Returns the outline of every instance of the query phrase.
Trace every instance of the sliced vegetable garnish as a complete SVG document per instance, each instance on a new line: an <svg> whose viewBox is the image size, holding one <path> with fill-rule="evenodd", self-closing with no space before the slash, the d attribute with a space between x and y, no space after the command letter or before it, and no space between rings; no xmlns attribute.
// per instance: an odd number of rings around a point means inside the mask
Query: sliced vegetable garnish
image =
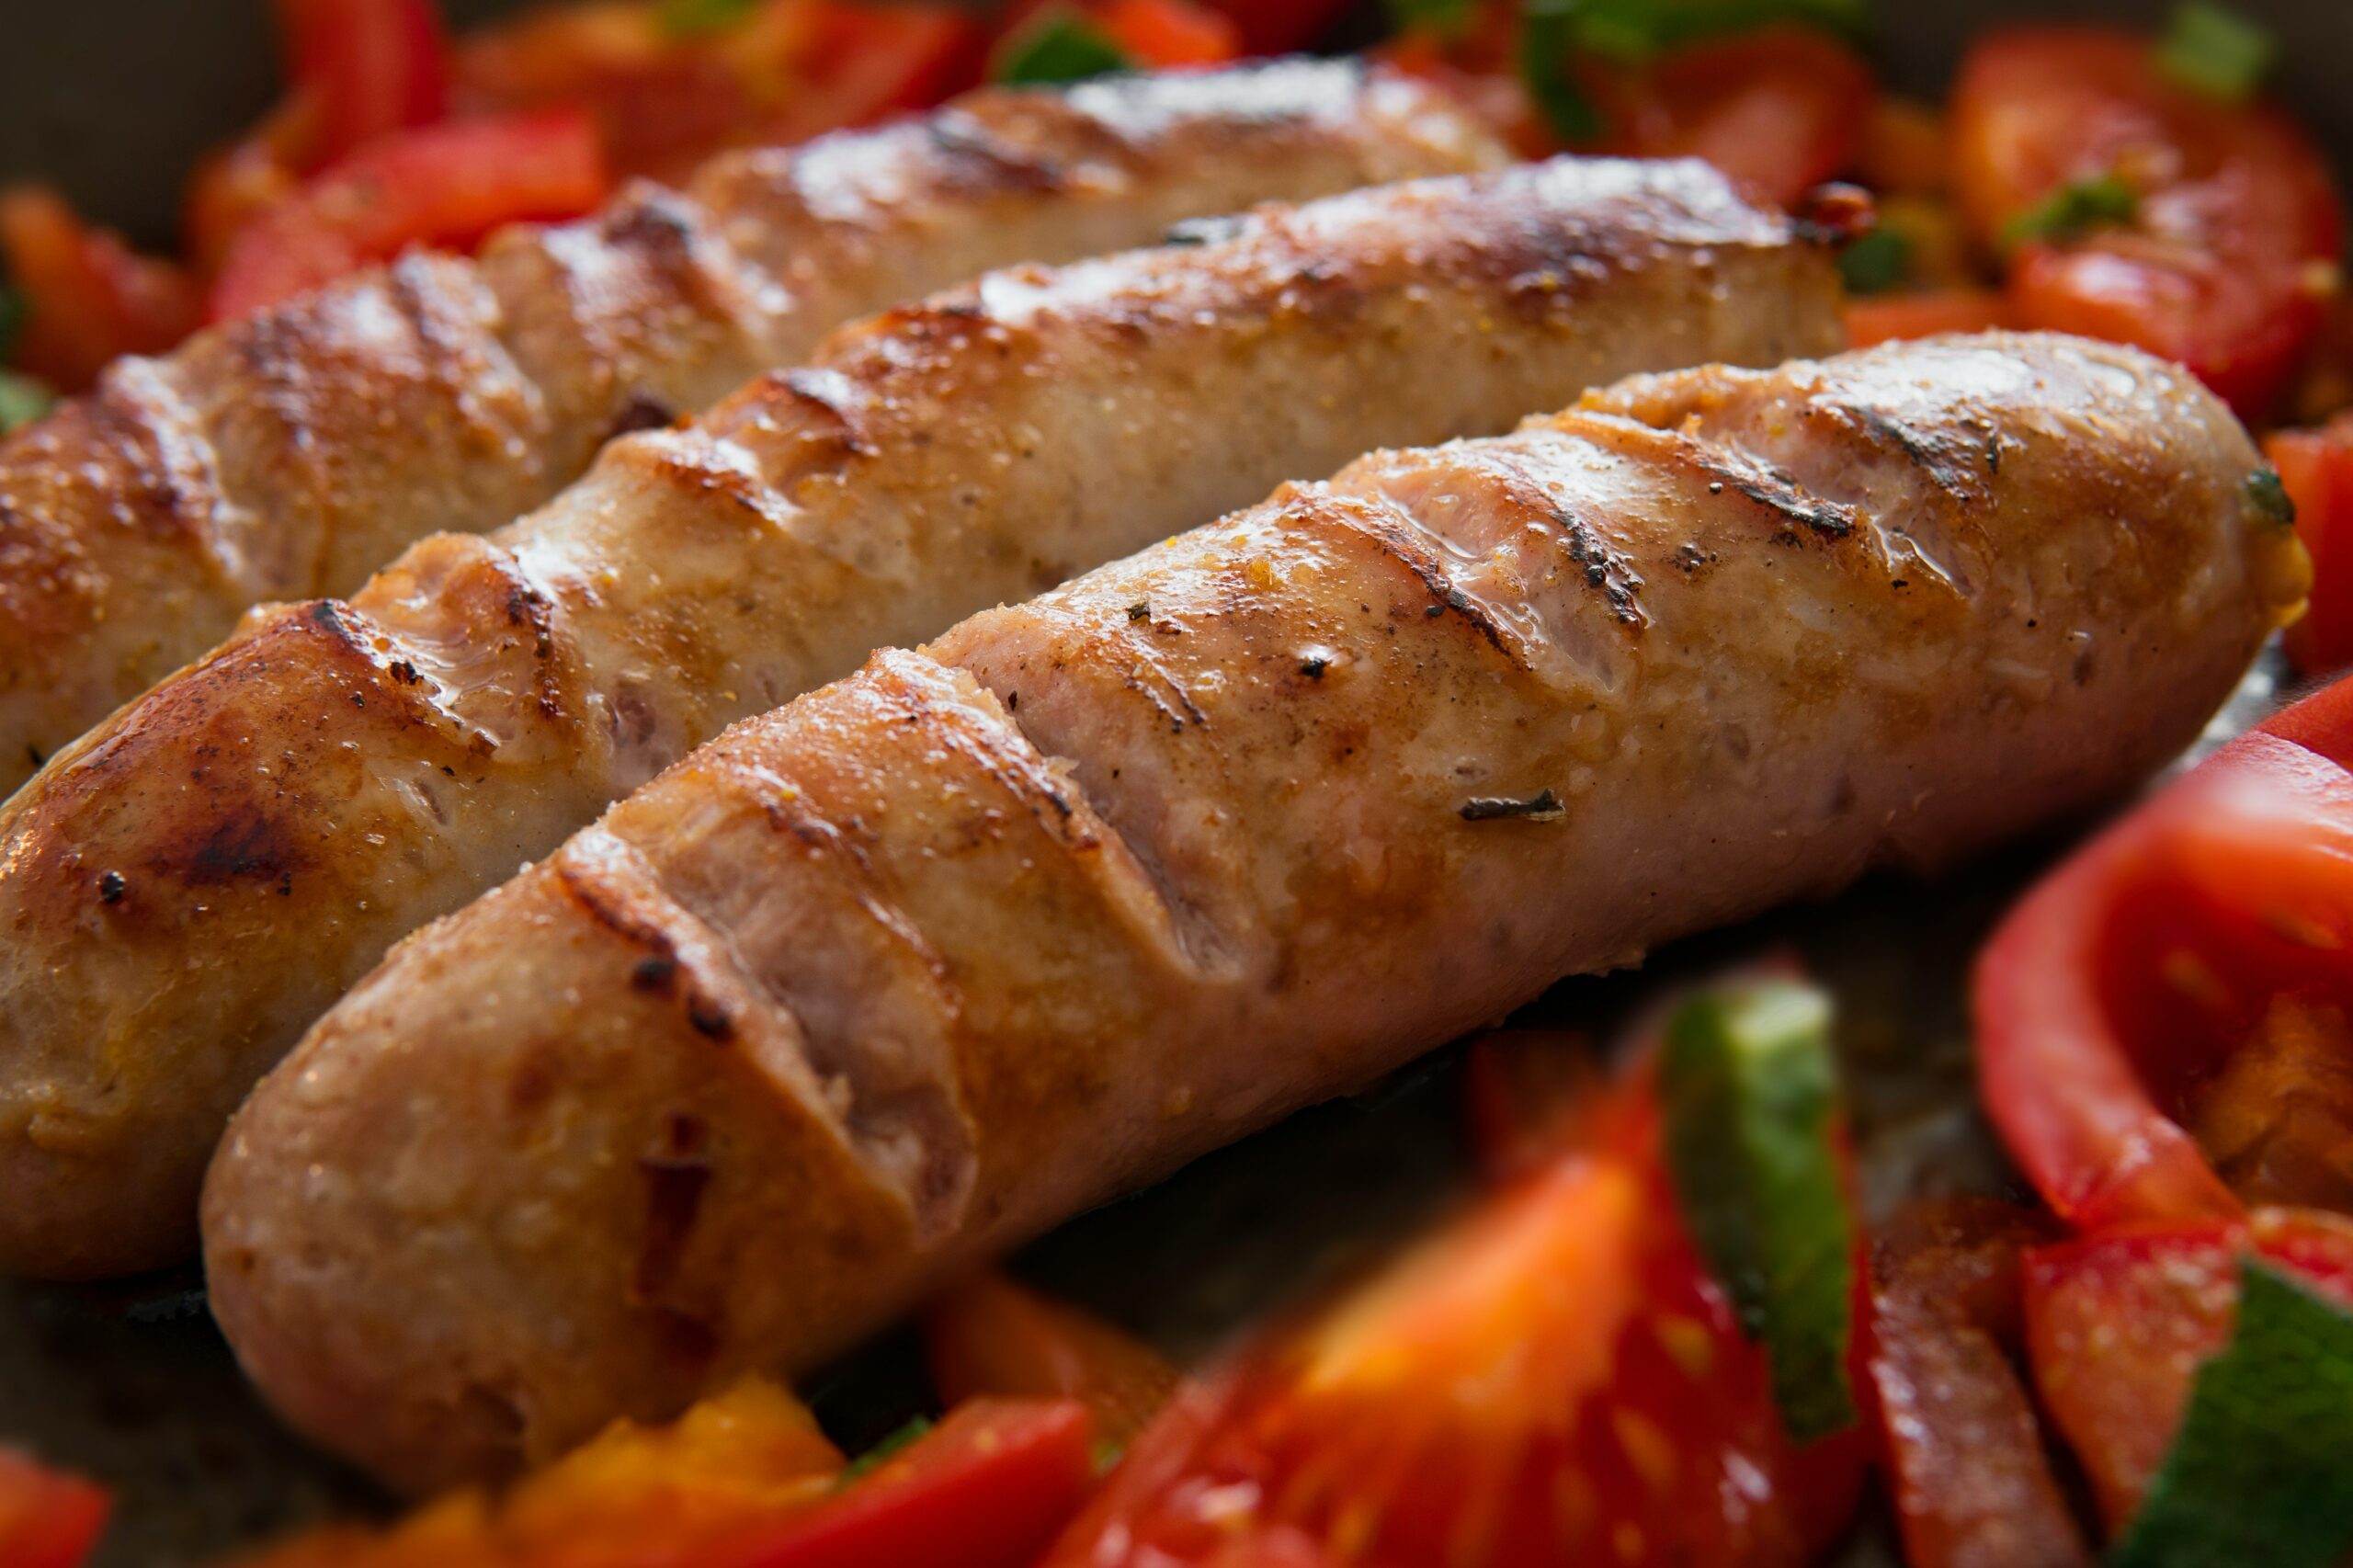
<svg viewBox="0 0 2353 1568"><path fill-rule="evenodd" d="M1913 248L1909 238L1898 230L1881 227L1859 238L1840 254L1837 264L1848 291L1861 296L1887 292L1905 281Z"/></svg>
<svg viewBox="0 0 2353 1568"><path fill-rule="evenodd" d="M1801 983L1774 981L1714 992L1686 1005L1669 1026L1661 1077L1668 1166L1695 1242L1733 1301L1745 1331L1766 1347L1777 1405L1792 1437L1803 1443L1846 1428L1859 1417L1847 1371L1852 1321L1854 1226L1833 1141L1836 1083L1827 1037L1832 1007L1824 993Z"/></svg>
<svg viewBox="0 0 2353 1568"><path fill-rule="evenodd" d="M657 15L662 31L670 38L698 37L728 29L747 19L758 7L759 0L663 0Z"/></svg>
<svg viewBox="0 0 2353 1568"><path fill-rule="evenodd" d="M1813 27L1852 40L1869 31L1868 0L1581 0L1574 7L1577 48L1617 61L1641 62L1700 40L1786 23Z"/></svg>
<svg viewBox="0 0 2353 1568"><path fill-rule="evenodd" d="M2227 102L2241 102L2255 95L2276 56L2276 40L2267 29L2225 6L2204 0L2184 0L2173 11L2168 28L2156 46L2155 60L2160 71L2180 85Z"/></svg>
<svg viewBox="0 0 2353 1568"><path fill-rule="evenodd" d="M7 1448L0 1448L0 1562L10 1568L77 1568L100 1535L112 1505L109 1494L95 1484L77 1476L48 1469Z"/></svg>
<svg viewBox="0 0 2353 1568"><path fill-rule="evenodd" d="M847 1486L881 1467L927 1435L935 1425L927 1416L915 1415L885 1436L843 1468L836 1481L837 1486Z"/></svg>
<svg viewBox="0 0 2353 1568"><path fill-rule="evenodd" d="M1552 134L1567 143L1597 140L1605 129L1598 110L1572 76L1572 57L1577 46L1579 7L1575 0L1527 0L1521 19L1518 66L1529 99Z"/></svg>
<svg viewBox="0 0 2353 1568"><path fill-rule="evenodd" d="M1010 39L996 68L998 79L1010 84L1056 84L1131 69L1134 63L1109 35L1079 14L1067 9L1055 9L1041 15Z"/></svg>
<svg viewBox="0 0 2353 1568"><path fill-rule="evenodd" d="M2180 1430L2143 1506L2111 1559L2118 1568L2325 1568L2353 1553L2353 1314L2269 1264L2249 1259L2241 1267L2236 1325L2227 1347L2200 1368Z"/></svg>
<svg viewBox="0 0 2353 1568"><path fill-rule="evenodd" d="M2072 181L2059 187L2040 201L2011 219L2002 231L2005 244L2012 247L2030 243L2063 243L2081 238L2097 229L2130 224L2138 215L2139 196L2132 185L2113 172L2097 176Z"/></svg>
<svg viewBox="0 0 2353 1568"><path fill-rule="evenodd" d="M1475 0L1385 0L1385 10L1398 29L1433 32L1446 39L1459 36L1473 19L1476 12Z"/></svg>
<svg viewBox="0 0 2353 1568"><path fill-rule="evenodd" d="M56 394L48 385L36 379L0 369L0 433L6 433L41 416L54 404Z"/></svg>

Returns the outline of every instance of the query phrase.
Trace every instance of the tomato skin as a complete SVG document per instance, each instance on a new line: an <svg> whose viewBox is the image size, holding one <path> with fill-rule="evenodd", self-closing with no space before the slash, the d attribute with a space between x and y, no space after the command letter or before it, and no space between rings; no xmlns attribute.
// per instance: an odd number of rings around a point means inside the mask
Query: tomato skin
<svg viewBox="0 0 2353 1568"><path fill-rule="evenodd" d="M1280 53L1313 45L1349 8L1348 0L1208 0L1209 7L1227 17L1237 28L1243 52L1255 55Z"/></svg>
<svg viewBox="0 0 2353 1568"><path fill-rule="evenodd" d="M2308 675L2327 674L2353 664L2353 415L2346 415L2321 428L2274 432L2263 444L2297 510L2296 529L2313 561L2313 583L2304 617L2287 629L2287 653L2299 671Z"/></svg>
<svg viewBox="0 0 2353 1568"><path fill-rule="evenodd" d="M2029 244L2014 261L2011 288L2022 325L2081 332L2135 344L2188 366L2248 418L2275 407L2325 323L2325 302L2314 281L2342 256L2344 213L2324 160L2291 120L2268 105L2230 105L2173 84L2155 67L2147 38L2136 32L2104 28L2026 26L1984 34L1965 57L1950 105L1956 198L1980 247L1997 250L2008 222L2067 182L2118 173L2140 192L2139 214L2130 229L2095 233L2071 244Z"/></svg>
<svg viewBox="0 0 2353 1568"><path fill-rule="evenodd" d="M1703 157L1746 188L1784 208L1855 164L1872 109L1876 85L1869 69L1852 51L1814 28L1776 25L1741 35L1688 44L1641 73L1600 66L1580 73L1606 120L1603 151L1643 157L1692 156Z"/></svg>
<svg viewBox="0 0 2353 1568"><path fill-rule="evenodd" d="M1108 34L1130 57L1153 69L1168 69L1208 66L1232 62L1245 51L1240 29L1233 20L1217 11L1182 0L1099 0L1093 12Z"/></svg>
<svg viewBox="0 0 2353 1568"><path fill-rule="evenodd" d="M926 1352L938 1394L949 1405L982 1397L1077 1398L1095 1415L1097 1434L1106 1441L1124 1445L1151 1419L1181 1381L1176 1369L1149 1347L1094 1317L1023 1288L991 1269L945 1291L925 1313L924 1327Z"/></svg>
<svg viewBox="0 0 2353 1568"><path fill-rule="evenodd" d="M1899 1216L1874 1252L1872 1303L1875 1346L1870 1364L1889 1483L1904 1538L1905 1561L1915 1568L2086 1568L2091 1557L2044 1451L2037 1415L2011 1364L2023 1341L2019 1292L2021 1248L2052 1237L2056 1226L2029 1211L1986 1199L1957 1199L1918 1202Z"/></svg>
<svg viewBox="0 0 2353 1568"><path fill-rule="evenodd" d="M296 95L308 104L312 135L299 166L302 173L316 169L383 135L438 122L448 112L450 85L449 48L446 27L434 0L279 0L280 26L286 38Z"/></svg>
<svg viewBox="0 0 2353 1568"><path fill-rule="evenodd" d="M2286 1267L2326 1295L2353 1307L2353 1220L2311 1210L2262 1210L2244 1222L2121 1230L2034 1249L2027 1256L2023 1285L2029 1356L2045 1409L2079 1460L2110 1532L2119 1531L2136 1511L2173 1441L2197 1367L2228 1342L2235 1305L2239 1258L2250 1253Z"/></svg>
<svg viewBox="0 0 2353 1568"><path fill-rule="evenodd" d="M12 1449L0 1447L0 1562L11 1568L77 1568L101 1534L113 1503L108 1493L83 1478L50 1469Z"/></svg>
<svg viewBox="0 0 2353 1568"><path fill-rule="evenodd" d="M1086 1406L1075 1401L981 1400L965 1403L915 1444L801 1517L710 1553L699 1568L874 1568L874 1564L953 1562L963 1568L1025 1568L1078 1508L1094 1486L1092 1423Z"/></svg>
<svg viewBox="0 0 2353 1568"><path fill-rule="evenodd" d="M2234 742L2051 873L2010 913L1979 958L1973 987L1982 1096L2018 1165L2058 1213L2080 1229L2237 1220L2243 1208L2172 1113L2188 1086L2212 1072L2281 994L2353 1000L2353 776L2335 758L2353 751L2353 694L2343 682Z"/></svg>
<svg viewBox="0 0 2353 1568"><path fill-rule="evenodd" d="M2008 327L2015 324L2015 312L2009 301L2000 293L1980 289L1954 289L1848 299L1843 310L1848 347L1857 350L1890 341L1915 339L1948 333L1972 333Z"/></svg>
<svg viewBox="0 0 2353 1568"><path fill-rule="evenodd" d="M210 299L211 319L234 321L416 244L468 248L505 222L575 217L597 207L609 185L594 128L584 114L559 112L453 123L381 140L316 176L296 196L245 228L232 244Z"/></svg>
<svg viewBox="0 0 2353 1568"><path fill-rule="evenodd" d="M1526 1174L1313 1320L1264 1343L1172 1403L1046 1561L1050 1568L1152 1568L1370 1562L1397 1568L1591 1562L1800 1565L1839 1531L1855 1505L1868 1441L1860 1426L1796 1452L1781 1431L1762 1350L1747 1341L1691 1244L1658 1153L1659 1122L1646 1075L1574 1119L1583 1142Z"/></svg>
<svg viewBox="0 0 2353 1568"><path fill-rule="evenodd" d="M193 283L178 267L133 254L117 234L85 224L60 195L45 187L17 187L0 192L0 271L25 297L30 312L12 357L14 365L69 393L86 390L108 363L123 355L162 352L175 346L199 320Z"/></svg>

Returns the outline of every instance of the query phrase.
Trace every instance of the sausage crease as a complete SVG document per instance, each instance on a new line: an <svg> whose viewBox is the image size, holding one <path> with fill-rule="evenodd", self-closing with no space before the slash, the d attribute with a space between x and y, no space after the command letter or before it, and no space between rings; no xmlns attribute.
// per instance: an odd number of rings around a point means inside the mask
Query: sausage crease
<svg viewBox="0 0 2353 1568"><path fill-rule="evenodd" d="M1871 864L1936 861L2122 787L2189 741L2304 587L2302 551L2246 493L2259 457L2238 424L2185 372L2124 348L2044 335L1940 340L1756 372L1715 369L1633 380L1502 438L1382 454L952 631L725 733L496 892L409 939L319 1024L238 1114L210 1176L204 1214L213 1309L259 1385L302 1430L408 1487L498 1471L585 1436L614 1415L662 1415L746 1367L801 1368L875 1326L942 1274L1510 1009L1563 974L1629 964L1659 941L1843 882Z"/></svg>
<svg viewBox="0 0 2353 1568"><path fill-rule="evenodd" d="M540 504L576 476L609 434L707 406L762 369L798 362L832 326L1003 266L1074 258L1150 243L1175 221L1499 162L1490 139L1425 87L1340 64L1284 63L1211 74L1129 79L1052 92L978 92L924 119L715 160L683 193L640 186L582 223L506 232L474 262L423 253L195 339L169 358L119 363L94 392L0 446L0 797L111 709L227 636L242 610L262 600L349 591L405 545L436 530L484 531Z"/></svg>
<svg viewBox="0 0 2353 1568"><path fill-rule="evenodd" d="M921 641L968 615L1251 503L1283 479L1326 472L1373 445L1494 432L1620 374L1721 358L1757 364L1836 345L1836 279L1827 256L1699 163L1562 162L1378 189L1213 225L1181 244L1052 271L1017 270L842 333L808 365L756 385L700 425L617 440L585 479L541 512L494 536L441 536L417 545L350 599L262 608L227 647L124 708L0 809L0 1264L49 1275L116 1271L186 1254L203 1165L236 1099L393 940L503 880L725 724L853 671L874 646Z"/></svg>

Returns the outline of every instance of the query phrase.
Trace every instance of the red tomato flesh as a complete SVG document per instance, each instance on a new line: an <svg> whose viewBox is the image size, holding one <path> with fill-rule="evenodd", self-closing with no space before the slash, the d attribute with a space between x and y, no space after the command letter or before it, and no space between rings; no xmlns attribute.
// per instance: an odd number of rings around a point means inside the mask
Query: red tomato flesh
<svg viewBox="0 0 2353 1568"><path fill-rule="evenodd" d="M2325 674L2353 665L2353 415L2343 415L2320 429L2280 431L2266 437L2265 448L2297 510L2297 530L2313 560L2313 583L2304 617L2287 630L2286 648L2296 667L2306 674Z"/></svg>
<svg viewBox="0 0 2353 1568"><path fill-rule="evenodd" d="M2156 67L2148 38L2134 31L2094 28L2023 26L1984 35L1967 55L1950 104L1957 198L1979 244L1998 248L2011 222L2070 182L2119 175L2139 193L2139 212L2131 226L2062 242L2029 244L2014 259L2010 290L2022 324L2133 343L2188 366L2250 419L2276 406L2325 322L2325 291L2342 251L2343 210L2325 165L2303 132L2271 106L2224 102L2173 83Z"/></svg>
<svg viewBox="0 0 2353 1568"><path fill-rule="evenodd" d="M996 1271L986 1271L945 1292L926 1313L924 1326L926 1351L937 1392L949 1405L983 1397L1068 1398L1080 1400L1094 1413L1097 1436L1122 1446L1135 1436L1166 1401L1181 1379L1176 1369L1150 1347L1084 1312L1029 1290Z"/></svg>
<svg viewBox="0 0 2353 1568"><path fill-rule="evenodd" d="M512 222L574 218L596 208L609 184L595 129L585 114L559 111L428 128L381 140L315 177L294 198L247 227L233 243L211 297L213 320L236 320L416 244L467 250L497 227Z"/></svg>
<svg viewBox="0 0 2353 1568"><path fill-rule="evenodd" d="M1973 333L2015 325L2015 309L2007 298L1989 290L1954 289L1848 299L1843 312L1848 347L1857 350L1890 341L1915 339L1948 333Z"/></svg>
<svg viewBox="0 0 2353 1568"><path fill-rule="evenodd" d="M2117 1232L2037 1249L2027 1256L2024 1294L2030 1357L2046 1411L2078 1458L2111 1532L2131 1518L2171 1445L2199 1364L2222 1347L2233 1331L2239 1257L2249 1250L2292 1271L2327 1295L2353 1307L2353 1221L2304 1210L2264 1210L2244 1225L2214 1224Z"/></svg>
<svg viewBox="0 0 2353 1568"><path fill-rule="evenodd" d="M112 1506L106 1491L82 1478L49 1469L13 1450L0 1447L0 1562L11 1568L76 1568L95 1545Z"/></svg>
<svg viewBox="0 0 2353 1568"><path fill-rule="evenodd" d="M434 0L278 0L296 94L307 100L312 139L299 165L304 173L338 159L381 136L438 122L448 111L450 81L449 49L446 27Z"/></svg>

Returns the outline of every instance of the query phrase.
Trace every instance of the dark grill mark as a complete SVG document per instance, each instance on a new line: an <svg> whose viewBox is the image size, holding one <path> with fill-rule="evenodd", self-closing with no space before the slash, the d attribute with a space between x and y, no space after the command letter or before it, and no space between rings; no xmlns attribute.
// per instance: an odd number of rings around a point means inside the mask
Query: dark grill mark
<svg viewBox="0 0 2353 1568"><path fill-rule="evenodd" d="M661 1148L639 1159L639 1168L645 1186L645 1230L633 1276L634 1291L642 1301L658 1297L675 1280L711 1176L711 1166L705 1156L706 1131L698 1118L675 1113L666 1119Z"/></svg>
<svg viewBox="0 0 2353 1568"><path fill-rule="evenodd" d="M127 885L126 881L120 873L113 870L108 870L100 875L98 881L98 895L102 903L109 905L119 903L124 896Z"/></svg>
<svg viewBox="0 0 2353 1568"><path fill-rule="evenodd" d="M1602 535L1587 524L1564 512L1554 511L1552 519L1561 531L1563 547L1580 569L1587 585L1600 589L1617 620L1637 630L1649 624L1647 616L1639 604L1639 593L1645 584L1627 556L1613 549Z"/></svg>
<svg viewBox="0 0 2353 1568"><path fill-rule="evenodd" d="M675 423L679 413L665 401L648 392L637 391L631 392L616 415L608 431L607 440L646 430L663 428Z"/></svg>
<svg viewBox="0 0 2353 1568"><path fill-rule="evenodd" d="M1854 507L1819 496L1804 489L1790 473L1774 464L1725 449L1699 447L1695 443L1687 447L1694 462L1705 472L1721 479L1733 492L1781 517L1785 523L1827 539L1842 539L1853 533L1858 515Z"/></svg>
<svg viewBox="0 0 2353 1568"><path fill-rule="evenodd" d="M1499 820L1518 820L1541 823L1556 821L1565 817L1565 809L1553 790L1548 787L1531 798L1483 797L1469 799L1460 809L1461 819L1472 823Z"/></svg>

